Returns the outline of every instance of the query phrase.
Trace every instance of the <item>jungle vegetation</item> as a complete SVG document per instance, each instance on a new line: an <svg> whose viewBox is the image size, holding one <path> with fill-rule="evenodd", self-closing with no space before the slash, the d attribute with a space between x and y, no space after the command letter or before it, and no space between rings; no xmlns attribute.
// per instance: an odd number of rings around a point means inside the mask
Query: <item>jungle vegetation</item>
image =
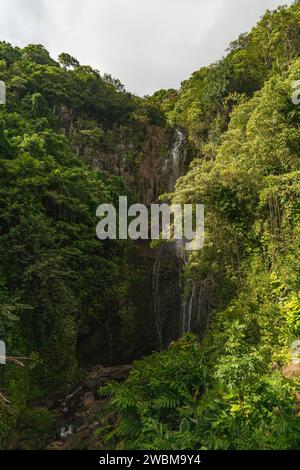
<svg viewBox="0 0 300 470"><path fill-rule="evenodd" d="M134 190L120 176L92 170L79 151L84 144L110 146L125 133L134 139L134 155L127 155L133 166L138 165L141 139L147 125L182 129L187 135L191 163L188 172L179 180L170 200L176 203L203 203L206 208L205 249L190 255L183 276L209 286L212 301L209 316L209 325L203 340L189 334L166 349L136 361L128 380L123 384L113 384L101 390L102 396L110 396L110 406L119 413L118 423L97 432L108 447L129 449L300 449L299 398L299 380L284 376L283 370L291 361L291 345L300 335L300 107L292 103L293 83L300 79L300 1L290 6L267 12L255 27L230 44L226 57L197 71L176 90L161 90L142 99L127 92L118 80L80 63L64 52L55 62L42 45L29 45L23 49L0 41L0 79L7 84L7 105L0 108L0 339L4 340L11 356L18 358L0 369L0 447L6 448L22 425L45 433L51 426L51 414L36 415L30 404L51 392L80 380L85 355L78 347L80 332L89 325L101 326L104 349L108 330L115 336L119 357L125 357L127 337L122 336L132 321L129 291L128 243L124 241L99 242L95 235L95 207L104 202L116 203L120 194L135 198Z"/></svg>

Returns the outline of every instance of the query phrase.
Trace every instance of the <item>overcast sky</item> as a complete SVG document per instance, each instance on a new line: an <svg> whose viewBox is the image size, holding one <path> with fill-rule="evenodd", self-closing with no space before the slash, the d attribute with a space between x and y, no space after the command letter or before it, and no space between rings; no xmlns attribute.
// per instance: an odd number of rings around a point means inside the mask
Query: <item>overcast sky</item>
<svg viewBox="0 0 300 470"><path fill-rule="evenodd" d="M273 9L282 4L292 4L293 0L0 0L0 40L6 40L15 45L24 46L30 43L42 43L55 59L60 52L68 52L79 60L81 64L86 64L119 78L128 90L142 95L149 94L161 88L178 88L181 81L189 77L193 71L220 58L231 40L237 38L239 34L250 29L267 9Z"/></svg>

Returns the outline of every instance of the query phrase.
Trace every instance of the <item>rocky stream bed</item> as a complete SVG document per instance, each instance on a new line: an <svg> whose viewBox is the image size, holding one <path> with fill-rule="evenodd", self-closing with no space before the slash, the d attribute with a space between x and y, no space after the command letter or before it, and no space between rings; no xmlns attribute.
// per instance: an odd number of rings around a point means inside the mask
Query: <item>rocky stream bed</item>
<svg viewBox="0 0 300 470"><path fill-rule="evenodd" d="M107 399L100 399L98 392L100 387L109 383L116 382L122 382L127 378L132 366L126 365L111 367L106 367L98 365L88 370L82 383L73 389L66 395L62 397L56 397L52 400L50 399L38 405L48 409L52 414L54 418L54 429L51 438L45 447L48 450L86 450L101 449L101 440L95 436L95 431L109 425L113 425L116 421L116 413L107 411Z"/></svg>

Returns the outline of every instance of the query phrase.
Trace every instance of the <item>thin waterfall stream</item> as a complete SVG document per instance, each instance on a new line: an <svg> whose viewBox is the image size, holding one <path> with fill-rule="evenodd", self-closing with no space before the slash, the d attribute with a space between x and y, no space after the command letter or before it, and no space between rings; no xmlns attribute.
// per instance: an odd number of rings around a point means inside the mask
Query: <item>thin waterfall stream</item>
<svg viewBox="0 0 300 470"><path fill-rule="evenodd" d="M163 244L158 248L153 266L152 279L153 310L155 326L157 334L159 350L163 350L166 345L166 336L170 339L165 330L173 329L172 340L177 339L182 332L180 324L181 310L181 303L179 299L177 321L172 312L170 319L165 320L170 307L174 301L174 297L181 299L181 285L180 280L182 268L182 257L184 256L179 241ZM184 133L178 129L175 128L172 147L164 163L162 170L168 181L167 186L168 192L174 191L177 180L183 174L182 169L185 160L186 144L186 139ZM178 282L174 281L172 287L168 275L170 279L168 263L168 258L173 261L173 271L176 264ZM188 309L190 313L186 328L190 330L191 322L193 299ZM177 326L172 328L167 324L172 321L177 323Z"/></svg>
<svg viewBox="0 0 300 470"><path fill-rule="evenodd" d="M192 318L194 303L196 295L196 283L192 280L189 279L187 282L192 284L192 288L189 296L187 299L184 295L181 308L181 325L182 323L181 334L183 335L192 331Z"/></svg>

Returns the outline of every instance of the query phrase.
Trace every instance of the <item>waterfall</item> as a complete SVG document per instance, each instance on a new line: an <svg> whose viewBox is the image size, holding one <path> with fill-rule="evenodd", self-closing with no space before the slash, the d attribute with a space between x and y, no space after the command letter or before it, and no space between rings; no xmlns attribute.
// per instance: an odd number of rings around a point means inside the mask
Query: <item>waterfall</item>
<svg viewBox="0 0 300 470"><path fill-rule="evenodd" d="M192 291L189 304L188 315L188 328L187 332L190 333L191 331L191 326L193 309L195 293L196 289L196 286L193 280L192 283Z"/></svg>
<svg viewBox="0 0 300 470"><path fill-rule="evenodd" d="M153 268L153 295L154 313L155 323L158 337L160 350L164 349L163 348L162 331L161 320L160 297L160 255L158 252Z"/></svg>
<svg viewBox="0 0 300 470"><path fill-rule="evenodd" d="M173 191L175 187L177 181L180 176L181 171L180 170L180 165L182 158L183 151L183 147L185 142L185 136L183 132L177 129L175 131L175 138L173 147L171 153L171 168L169 186L169 191Z"/></svg>
<svg viewBox="0 0 300 470"><path fill-rule="evenodd" d="M74 410L81 402L82 397L84 393L84 389L82 385L77 388L71 393L66 396L62 404L62 410L64 417L63 421L60 426L58 434L60 439L65 440L69 436L73 434L75 430L73 422L73 418Z"/></svg>
<svg viewBox="0 0 300 470"><path fill-rule="evenodd" d="M184 243L180 240L176 240L175 242L163 244L159 248L153 264L152 277L153 313L159 347L162 351L165 345L172 340L177 339L182 330L179 324L181 320L180 303L180 277L182 266L186 261L186 253L184 247ZM176 182L182 173L182 165L185 160L185 134L181 131L175 128L173 139L173 144L166 159L162 163L161 171L164 190L167 192L173 192L175 188ZM186 322L185 329L191 330L192 313L194 297L187 306ZM176 285L170 286L170 278L172 270L170 266L174 269L175 265L177 280ZM177 303L173 308L174 299L177 299Z"/></svg>
<svg viewBox="0 0 300 470"><path fill-rule="evenodd" d="M201 281L198 283L191 279L186 279L188 280L182 283L181 290L184 292L181 305L181 323L180 334L183 335L194 331L199 331L200 326L205 327L202 322L205 320L206 312L203 302L204 287ZM191 287L187 286L191 285Z"/></svg>
<svg viewBox="0 0 300 470"><path fill-rule="evenodd" d="M74 432L74 426L71 424L67 425L69 426L64 426L60 427L60 432L59 430L60 438L62 439L66 439L68 436L73 434Z"/></svg>
<svg viewBox="0 0 300 470"><path fill-rule="evenodd" d="M181 334L183 335L192 331L192 322L193 312L194 302L196 294L196 285L194 281L189 279L188 282L192 284L192 288L188 298L184 297L182 304L181 311L182 323L182 327Z"/></svg>

